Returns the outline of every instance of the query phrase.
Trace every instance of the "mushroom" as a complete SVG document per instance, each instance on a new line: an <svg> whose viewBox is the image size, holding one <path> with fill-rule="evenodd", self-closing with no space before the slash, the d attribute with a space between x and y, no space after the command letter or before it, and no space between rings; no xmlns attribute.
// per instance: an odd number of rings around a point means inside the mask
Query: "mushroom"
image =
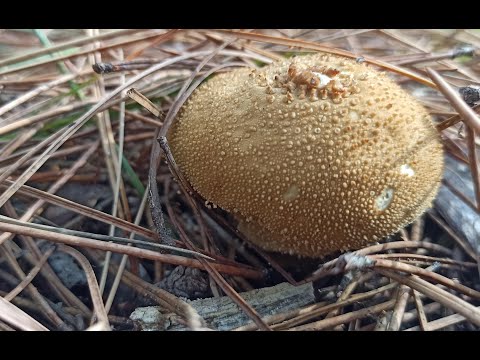
<svg viewBox="0 0 480 360"><path fill-rule="evenodd" d="M357 249L390 235L412 222L430 206L438 190L443 170L443 152L439 137L428 112L410 95L383 73L350 59L326 54L313 54L274 63L259 69L240 69L217 75L197 88L180 112L168 135L171 151L180 169L193 187L206 201L231 213L238 221L238 229L254 243L267 250L309 257L321 257L335 251Z"/></svg>

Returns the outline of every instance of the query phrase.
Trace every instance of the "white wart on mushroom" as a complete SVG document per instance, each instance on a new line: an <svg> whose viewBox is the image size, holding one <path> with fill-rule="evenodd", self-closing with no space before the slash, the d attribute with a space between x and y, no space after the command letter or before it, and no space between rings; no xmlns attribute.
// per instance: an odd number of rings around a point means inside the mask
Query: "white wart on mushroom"
<svg viewBox="0 0 480 360"><path fill-rule="evenodd" d="M313 257L322 256L337 250L356 249L393 233L411 222L430 206L439 186L443 169L442 147L428 112L412 97L385 74L346 58L322 54L315 54L273 64L259 70L241 69L218 75L200 86L183 107L169 134L169 140L174 157L195 190L208 201L235 215L239 222L239 229L257 244L268 250Z"/></svg>

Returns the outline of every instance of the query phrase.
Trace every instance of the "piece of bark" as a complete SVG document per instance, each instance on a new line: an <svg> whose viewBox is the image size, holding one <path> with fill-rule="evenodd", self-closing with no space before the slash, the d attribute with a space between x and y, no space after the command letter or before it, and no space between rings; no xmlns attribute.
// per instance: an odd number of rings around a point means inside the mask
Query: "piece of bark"
<svg viewBox="0 0 480 360"><path fill-rule="evenodd" d="M245 292L240 294L261 316L277 314L300 308L315 302L313 291L311 283L306 284L296 287L287 283L282 283L275 286ZM248 317L229 297L199 299L187 302L195 308L199 314L206 322L208 328L215 330L230 330L251 322ZM178 323L177 318L174 314L166 313L165 310L157 306L138 308L129 316L134 321L141 330L165 331L180 330L188 330L185 326Z"/></svg>
<svg viewBox="0 0 480 360"><path fill-rule="evenodd" d="M480 253L480 215L464 202L447 187L442 184L435 202L435 208L442 216L450 227L454 229L460 236L466 239L476 254ZM460 162L447 155L445 158L445 165L444 178L452 185L470 199L475 199L474 190L471 174L468 165Z"/></svg>

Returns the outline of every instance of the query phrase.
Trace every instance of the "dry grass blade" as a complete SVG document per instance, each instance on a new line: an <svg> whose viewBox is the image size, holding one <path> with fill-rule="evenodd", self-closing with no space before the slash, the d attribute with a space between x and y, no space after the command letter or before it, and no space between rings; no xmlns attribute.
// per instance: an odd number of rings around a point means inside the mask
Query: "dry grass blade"
<svg viewBox="0 0 480 360"><path fill-rule="evenodd" d="M443 246L425 241L399 241L397 242L390 242L382 244L373 245L362 249L355 252L355 254L360 255L368 255L373 253L386 251L391 250L410 248L423 248L441 253L448 256L451 256L452 252L447 248Z"/></svg>
<svg viewBox="0 0 480 360"><path fill-rule="evenodd" d="M49 193L54 193L70 179L76 172L79 168L83 167L89 158L96 150L98 146L98 142L97 142L83 153L73 166L51 186L48 190ZM40 208L46 203L42 200L38 200L24 213L20 220L25 221L29 221ZM0 235L0 245L5 241L11 237L12 234L4 233Z"/></svg>
<svg viewBox="0 0 480 360"><path fill-rule="evenodd" d="M77 236L55 233L39 229L35 229L24 226L0 223L0 230L23 235L46 239L55 242L76 246L80 246L125 254L141 258L164 262L171 264L203 269L204 265L199 260L182 257L180 256L163 254L149 250L135 248L124 245L109 243ZM212 263L211 266L227 274L246 277L247 278L260 279L264 276L263 272L246 267L240 267L224 264Z"/></svg>
<svg viewBox="0 0 480 360"><path fill-rule="evenodd" d="M452 59L456 57L465 55L469 56L473 55L469 53L465 54L461 52L457 51L450 51L448 52L443 54L429 55L422 55L418 54L419 56L418 58L401 60L396 62L397 65L401 65L403 66L408 65L412 65L424 62L431 62L446 59Z"/></svg>
<svg viewBox="0 0 480 360"><path fill-rule="evenodd" d="M476 207L479 212L480 210L480 174L475 139L476 135L474 129L468 126L466 130L467 136L467 143L469 154L469 158L470 166L472 173L474 188L476 199Z"/></svg>
<svg viewBox="0 0 480 360"><path fill-rule="evenodd" d="M398 288L396 302L392 312L392 314L387 324L386 329L388 331L397 331L400 329L405 312L406 306L412 291L412 289L406 285L402 285Z"/></svg>
<svg viewBox="0 0 480 360"><path fill-rule="evenodd" d="M44 313L45 316L49 321L52 325L59 329L66 330L70 328L59 316L53 309L51 305L33 284L29 283L26 287L26 289L33 300L37 302L40 308ZM12 250L12 245L7 243L0 247L3 252L4 257L7 261L11 269L15 272L16 276L20 279L26 278L26 275L19 264Z"/></svg>
<svg viewBox="0 0 480 360"><path fill-rule="evenodd" d="M55 227L22 221L0 215L0 221L10 224L28 227L29 228L45 230L51 232L70 235L77 236L104 241L108 241L121 243L125 243L131 245L133 244L139 246L149 247L154 249L158 249L177 252L181 254L196 256L201 257L205 259L214 261L215 259L207 255L186 249L156 243L133 239L133 232L128 239L126 238L90 233L62 228Z"/></svg>
<svg viewBox="0 0 480 360"><path fill-rule="evenodd" d="M423 304L418 291L414 290L413 291L413 296L415 303L415 305L417 309L420 326L423 331L428 331L430 330L427 318L424 309Z"/></svg>
<svg viewBox="0 0 480 360"><path fill-rule="evenodd" d="M128 257L127 255L123 255L117 272L113 283L111 287L110 292L105 303L105 306L107 313L109 312L116 294L119 285L124 271L126 267ZM135 219L135 224L139 224L143 214L145 210L146 205L148 196L148 189L146 189L141 203ZM130 239L133 239L134 233L130 233Z"/></svg>
<svg viewBox="0 0 480 360"><path fill-rule="evenodd" d="M133 100L135 101L146 109L158 118L160 118L162 113L153 103L136 89L132 88L127 91L127 95ZM162 125L162 122L158 124Z"/></svg>
<svg viewBox="0 0 480 360"><path fill-rule="evenodd" d="M4 299L3 297L0 297L0 319L5 322L22 330L31 331L48 331L48 329L17 307Z"/></svg>
<svg viewBox="0 0 480 360"><path fill-rule="evenodd" d="M57 249L71 256L80 264L86 275L91 297L95 312L96 315L99 321L105 324L109 324L108 316L103 303L99 287L96 278L95 274L91 266L86 257L77 250L65 245L59 244Z"/></svg>
<svg viewBox="0 0 480 360"><path fill-rule="evenodd" d="M129 80L128 82L117 88L105 97L95 105L86 113L67 127L46 139L33 148L30 152L26 154L13 165L9 167L5 173L0 176L0 183L2 182L22 164L41 148L50 143L48 147L32 165L5 191L0 195L0 207L36 172L48 159L50 155L66 142L70 136L74 134L82 126L107 102L138 81L151 74L167 66L176 62L197 56L205 55L205 52L195 52L189 54L171 58L164 61L150 68Z"/></svg>
<svg viewBox="0 0 480 360"><path fill-rule="evenodd" d="M460 115L456 114L445 120L441 122L436 125L437 130L440 131L444 130L456 124L462 120L462 118ZM475 105L472 109L476 112L480 112L480 103L479 105Z"/></svg>
<svg viewBox="0 0 480 360"><path fill-rule="evenodd" d="M125 103L121 101L120 105L119 130L119 141L118 154L115 150L116 144L114 136L109 112L107 111L97 114L96 118L105 161L107 168L110 185L113 191L113 204L111 212L111 216L117 216L117 211L119 217L129 220L130 214L128 201L126 197L125 188L121 172L121 164L123 155L124 137L124 123L125 119L124 114ZM106 284L111 253L107 251L100 280L100 292L102 295ZM93 89L94 96L98 99L105 96L105 81L102 76L95 85ZM101 61L101 52L96 52L89 55L89 64L93 67ZM98 35L98 29L87 29L88 35L93 36ZM116 227L111 223L109 231L109 236L113 236ZM121 75L122 82L120 86L125 83L125 77ZM99 44L95 41L93 48L98 48ZM121 93L123 98L124 92Z"/></svg>
<svg viewBox="0 0 480 360"><path fill-rule="evenodd" d="M151 47L159 45L161 43L166 41L170 39L177 33L183 31L179 29L172 29L159 36L158 37L153 39L153 41L148 42L130 54L127 58L127 60L131 60L138 57L147 49Z"/></svg>
<svg viewBox="0 0 480 360"><path fill-rule="evenodd" d="M444 264L448 264L457 265L461 267L473 268L477 266L475 263L471 262L459 261L447 258L434 257L430 256L412 253L390 253L392 254L387 254L371 255L370 257L374 259L379 258L386 258L384 259L393 258L399 260L407 258L408 259L419 259L427 261L434 263L434 262Z"/></svg>
<svg viewBox="0 0 480 360"><path fill-rule="evenodd" d="M302 48L315 50L342 56L354 59L358 58L360 56L344 50L331 48L326 46L323 46L313 42L279 37L270 36L259 34L228 30L215 30L218 32L231 35L237 37L256 41L272 43L289 46L293 46ZM435 87L435 84L423 77L418 75L407 69L401 68L392 64L375 59L370 57L362 56L366 61L374 65L376 65L391 71L408 77L430 87Z"/></svg>
<svg viewBox="0 0 480 360"><path fill-rule="evenodd" d="M368 307L364 309L351 312L337 316L321 320L308 324L296 327L290 329L288 330L295 331L315 331L322 330L334 327L338 325L359 319L364 317L382 312L390 309L395 305L395 300L390 300L383 303Z"/></svg>
<svg viewBox="0 0 480 360"><path fill-rule="evenodd" d="M470 321L477 325L480 325L480 310L460 298L453 295L444 290L421 279L415 276L403 276L389 270L376 269L376 271L385 276L389 277L398 282L404 284L438 302L464 316Z"/></svg>
<svg viewBox="0 0 480 360"><path fill-rule="evenodd" d="M62 115L69 112L74 112L81 109L89 106L95 103L94 101L82 101L55 108L41 113L37 115L34 115L20 119L15 120L10 122L5 121L6 123L4 126L0 127L0 135L7 134L16 130L24 128L30 125L41 123L46 120L54 117Z"/></svg>
<svg viewBox="0 0 480 360"><path fill-rule="evenodd" d="M442 329L453 325L458 324L467 320L464 316L458 314L454 314L439 319L433 320L428 323L428 330L430 331L434 331ZM421 326L416 326L403 330L406 331L416 331L421 330Z"/></svg>
<svg viewBox="0 0 480 360"><path fill-rule="evenodd" d="M35 125L30 129L24 131L20 134L15 137L15 138L2 148L2 152L0 156L0 162L13 153L30 139L39 131L44 124L40 123Z"/></svg>
<svg viewBox="0 0 480 360"><path fill-rule="evenodd" d="M345 260L358 258L359 259L364 256L370 254L383 251L400 249L411 248L423 248L437 251L449 256L451 255L451 251L443 246L424 241L399 241L397 242L393 242L381 244L373 245L351 253L347 253L339 257L321 265L321 267L305 279L302 283L313 281L322 277L341 273L345 271L347 263ZM362 266L369 266L373 265L373 262L366 261Z"/></svg>
<svg viewBox="0 0 480 360"><path fill-rule="evenodd" d="M155 233L152 231L143 227L136 225L119 218L110 215L95 209L93 209L87 206L79 204L70 200L60 197L26 185L24 185L20 188L19 193L26 196L42 199L47 202L54 205L60 206L84 216L110 224L113 223L118 227L126 231L131 231L152 240L155 239ZM13 184L14 181L6 180L6 184ZM0 184L0 188L4 188L7 186Z"/></svg>
<svg viewBox="0 0 480 360"><path fill-rule="evenodd" d="M10 102L4 105L0 109L0 116L4 115L6 112L10 111L16 107L30 100L36 96L50 89L67 82L75 78L79 74L70 74L61 77L52 81L48 83L43 84L29 92Z"/></svg>
<svg viewBox="0 0 480 360"><path fill-rule="evenodd" d="M96 50L89 49L87 50L79 51L73 54L63 55L58 56L44 60L39 61L35 63L29 64L6 70L0 71L0 76L36 67L53 63L64 60L89 54ZM152 33L147 31L147 34L143 34L139 35L134 38L116 42L112 44L105 45L97 50L104 50L118 47L126 45L132 43L138 42L164 35L157 32Z"/></svg>
<svg viewBox="0 0 480 360"><path fill-rule="evenodd" d="M387 260L383 259L376 259L374 267L379 268L402 271L410 274L414 274L419 276L428 278L452 289L460 292L464 294L473 298L480 299L480 292L469 288L452 280L441 275L425 269L418 267L394 261Z"/></svg>
<svg viewBox="0 0 480 360"><path fill-rule="evenodd" d="M98 322L84 330L87 331L110 331L111 329L109 324L104 322Z"/></svg>
<svg viewBox="0 0 480 360"><path fill-rule="evenodd" d="M442 182L450 191L458 197L473 210L477 212L478 212L478 210L475 204L465 195L447 180L443 178Z"/></svg>
<svg viewBox="0 0 480 360"><path fill-rule="evenodd" d="M441 92L447 98L451 104L455 109L462 117L464 122L473 129L477 132L480 132L480 120L475 112L465 102L456 91L454 91L448 83L434 70L428 67L426 70L428 74Z"/></svg>
<svg viewBox="0 0 480 360"><path fill-rule="evenodd" d="M17 331L12 327L11 327L3 322L1 320L0 323L0 331Z"/></svg>
<svg viewBox="0 0 480 360"><path fill-rule="evenodd" d="M285 330L304 323L337 309L371 298L376 295L394 288L398 284L392 283L367 292L352 295L350 298L336 302L332 304L328 304L320 303L295 310L283 314L264 318L264 321L276 330ZM254 330L258 329L255 324L250 324L234 329L237 331Z"/></svg>
<svg viewBox="0 0 480 360"><path fill-rule="evenodd" d="M440 218L430 211L426 214L433 220L450 236L451 236L460 247L473 259L477 261L477 256L475 252L471 247L470 244L459 236L443 221Z"/></svg>
<svg viewBox="0 0 480 360"><path fill-rule="evenodd" d="M101 34L93 38L91 37L85 37L77 39L53 46L27 53L14 56L0 61L0 66L4 66L12 64L46 54L51 54L58 51L71 47L83 45L92 41L104 40L112 37L116 37L129 34L129 33L138 32L138 29L125 29L123 30L116 30Z"/></svg>
<svg viewBox="0 0 480 360"><path fill-rule="evenodd" d="M17 286L11 291L6 295L4 297L5 300L10 302L21 292L25 289L25 288L35 277L40 271L42 267L46 262L50 256L56 249L52 247L47 250L37 264Z"/></svg>

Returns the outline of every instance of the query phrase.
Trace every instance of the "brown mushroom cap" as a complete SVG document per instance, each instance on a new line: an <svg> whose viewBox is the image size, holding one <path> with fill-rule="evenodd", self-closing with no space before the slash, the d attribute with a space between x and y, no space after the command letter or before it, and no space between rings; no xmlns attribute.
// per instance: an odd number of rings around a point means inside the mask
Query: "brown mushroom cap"
<svg viewBox="0 0 480 360"><path fill-rule="evenodd" d="M173 155L181 170L196 191L208 201L235 215L239 222L239 229L258 245L268 250L313 257L322 256L337 250L357 249L397 231L411 222L429 207L438 190L443 169L442 146L429 114L415 99L384 74L346 58L322 54L315 54L275 63L259 70L241 69L218 75L201 85L192 95L181 111L168 136Z"/></svg>

